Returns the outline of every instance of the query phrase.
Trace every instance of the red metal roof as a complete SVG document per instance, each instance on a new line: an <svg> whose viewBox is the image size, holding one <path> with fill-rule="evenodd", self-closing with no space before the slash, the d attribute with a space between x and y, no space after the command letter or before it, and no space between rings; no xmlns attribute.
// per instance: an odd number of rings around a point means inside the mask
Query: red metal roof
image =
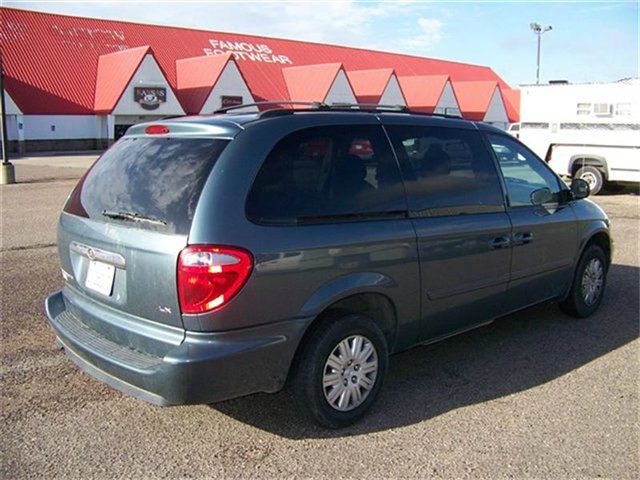
<svg viewBox="0 0 640 480"><path fill-rule="evenodd" d="M108 114L115 108L122 95L147 53L152 53L149 46L145 46L99 56L98 65L94 106L95 113L101 113Z"/></svg>
<svg viewBox="0 0 640 480"><path fill-rule="evenodd" d="M520 89L515 89L501 88L501 92L503 97L508 117L510 122L519 122L520 102Z"/></svg>
<svg viewBox="0 0 640 480"><path fill-rule="evenodd" d="M227 65L229 61L233 61L231 53L226 55L208 56L203 56L184 59L181 59L176 62L176 78L178 98L187 114L199 114L214 86Z"/></svg>
<svg viewBox="0 0 640 480"><path fill-rule="evenodd" d="M290 99L298 101L324 101L328 94L338 74L343 68L341 63L331 63L327 64L320 64L283 68L282 72L286 85Z"/></svg>
<svg viewBox="0 0 640 480"><path fill-rule="evenodd" d="M383 69L375 69L365 70L347 71L347 76L356 97L359 103L378 103L384 92L394 72L393 68L385 68Z"/></svg>
<svg viewBox="0 0 640 480"><path fill-rule="evenodd" d="M413 56L337 46L220 32L66 16L1 7L0 12L0 48L3 54L7 90L23 112L27 114L93 114L98 63L100 55L142 46L150 46L158 63L174 90L176 86L176 60L211 53L224 53L232 49L250 90L256 101L286 99L289 93L280 69L284 67L341 62L347 71L386 68L393 68L398 76L447 74L453 81L490 80L508 88L507 84L488 67Z"/></svg>
<svg viewBox="0 0 640 480"><path fill-rule="evenodd" d="M486 113L495 90L499 84L495 81L464 81L460 82L451 82L462 113L463 117L470 120L482 121Z"/></svg>
<svg viewBox="0 0 640 480"><path fill-rule="evenodd" d="M413 110L428 113L433 113L441 97L447 82L449 81L449 75L434 75L430 76L421 76L399 77L398 80L408 105Z"/></svg>

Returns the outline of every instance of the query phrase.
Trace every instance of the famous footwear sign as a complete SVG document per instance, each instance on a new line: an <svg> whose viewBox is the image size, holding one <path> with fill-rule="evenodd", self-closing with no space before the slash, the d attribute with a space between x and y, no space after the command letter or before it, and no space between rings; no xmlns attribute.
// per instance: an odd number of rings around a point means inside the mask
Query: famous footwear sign
<svg viewBox="0 0 640 480"><path fill-rule="evenodd" d="M228 53L232 53L236 60L270 63L293 64L288 56L276 54L267 44L258 44L246 42L238 42L210 39L209 43L211 47L202 49L206 55L218 55Z"/></svg>

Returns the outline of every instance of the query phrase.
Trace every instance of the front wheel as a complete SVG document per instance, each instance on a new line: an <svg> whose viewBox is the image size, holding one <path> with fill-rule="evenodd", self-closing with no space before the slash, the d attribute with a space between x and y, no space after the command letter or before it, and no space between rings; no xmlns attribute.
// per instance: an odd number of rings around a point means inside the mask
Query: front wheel
<svg viewBox="0 0 640 480"><path fill-rule="evenodd" d="M353 423L363 416L374 402L379 392L386 372L388 360L388 349L384 335L375 322L366 317L358 315L347 315L322 322L310 332L310 339L303 348L300 356L295 379L293 383L294 393L306 411L317 424L330 428L340 428Z"/></svg>
<svg viewBox="0 0 640 480"><path fill-rule="evenodd" d="M560 308L566 313L575 317L584 318L589 316L595 312L601 303L606 284L606 279L608 263L604 252L598 245L591 245L586 249L581 258L578 265L570 292L567 298L560 304Z"/></svg>

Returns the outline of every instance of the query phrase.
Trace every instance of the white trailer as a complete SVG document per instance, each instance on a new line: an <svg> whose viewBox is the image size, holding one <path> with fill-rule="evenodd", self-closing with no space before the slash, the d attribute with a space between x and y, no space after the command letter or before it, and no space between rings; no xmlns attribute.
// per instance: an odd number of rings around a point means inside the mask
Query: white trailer
<svg viewBox="0 0 640 480"><path fill-rule="evenodd" d="M542 158L561 176L582 178L590 184L592 193L596 194L608 183L640 183L640 80L629 79L616 82L592 84L569 84L565 82L542 85L521 86L520 123L509 126L509 132L517 137Z"/></svg>

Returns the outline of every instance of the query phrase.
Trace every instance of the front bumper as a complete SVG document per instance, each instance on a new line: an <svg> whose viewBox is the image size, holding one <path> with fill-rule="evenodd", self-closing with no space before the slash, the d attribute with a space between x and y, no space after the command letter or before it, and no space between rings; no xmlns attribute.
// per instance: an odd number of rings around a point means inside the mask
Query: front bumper
<svg viewBox="0 0 640 480"><path fill-rule="evenodd" d="M167 337L163 348L144 349L127 346L146 344L139 337L145 331L135 332L122 330L109 338L88 325L95 325L95 317L90 323L82 320L82 310L68 301L61 290L47 297L45 304L47 318L67 356L83 370L97 379L127 394L157 405L211 403L258 392L275 392L282 388L297 346L311 319L296 319L240 330L210 333L180 331L176 341L176 331Z"/></svg>

